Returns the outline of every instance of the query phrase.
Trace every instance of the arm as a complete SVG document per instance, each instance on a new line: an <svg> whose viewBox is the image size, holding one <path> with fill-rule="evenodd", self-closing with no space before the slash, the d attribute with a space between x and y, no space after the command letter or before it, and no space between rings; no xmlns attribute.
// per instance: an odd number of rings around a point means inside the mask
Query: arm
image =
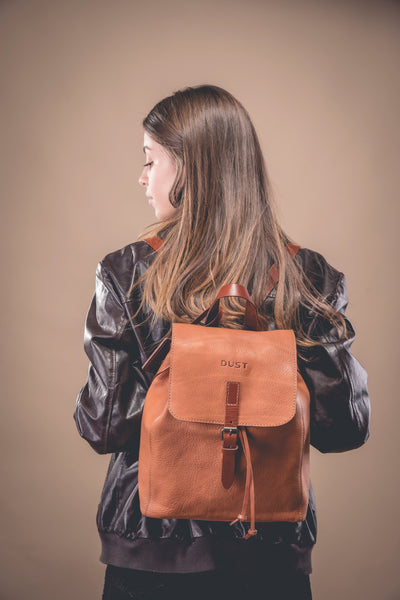
<svg viewBox="0 0 400 600"><path fill-rule="evenodd" d="M325 342L324 347L316 346L309 350L310 362L301 361L300 370L310 392L311 406L311 444L322 452L340 452L356 448L365 443L369 436L370 403L367 387L367 372L351 353L350 349L355 337L355 331L347 318L348 338L344 343L338 343L337 331L324 319L317 317L310 322L309 333L313 337ZM331 302L335 309L344 315L348 302L345 276L340 274Z"/></svg>
<svg viewBox="0 0 400 600"><path fill-rule="evenodd" d="M131 450L138 447L142 409L146 392L148 387L138 364L139 353L137 341L133 329L127 321L126 306L102 260L97 266L95 291L86 318L84 338L84 349L90 361L87 382L78 394L73 416L79 433L92 447L99 454Z"/></svg>

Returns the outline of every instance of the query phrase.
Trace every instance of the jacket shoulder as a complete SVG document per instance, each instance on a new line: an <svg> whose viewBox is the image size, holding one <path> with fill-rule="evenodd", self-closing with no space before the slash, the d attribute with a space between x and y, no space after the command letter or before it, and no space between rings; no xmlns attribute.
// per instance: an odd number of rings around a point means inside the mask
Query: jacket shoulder
<svg viewBox="0 0 400 600"><path fill-rule="evenodd" d="M128 292L134 281L146 271L154 259L155 253L152 247L145 240L139 240L126 245L105 255L99 262L100 269L112 279L113 284L118 290L123 299L127 299Z"/></svg>
<svg viewBox="0 0 400 600"><path fill-rule="evenodd" d="M338 288L340 282L343 278L344 274L329 263L323 255L318 252L301 246L297 253L295 259L297 263L301 268L304 274L310 281L320 294L326 297L330 296L335 293Z"/></svg>

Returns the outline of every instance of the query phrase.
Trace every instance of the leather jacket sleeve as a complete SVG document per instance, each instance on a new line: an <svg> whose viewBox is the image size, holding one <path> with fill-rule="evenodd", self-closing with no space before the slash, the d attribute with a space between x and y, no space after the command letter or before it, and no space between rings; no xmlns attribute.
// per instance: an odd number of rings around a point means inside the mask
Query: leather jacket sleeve
<svg viewBox="0 0 400 600"><path fill-rule="evenodd" d="M78 394L73 417L80 435L100 454L131 450L138 447L142 409L148 385L140 368L138 345L133 329L127 321L127 314L125 308L126 301L120 293L102 260L97 266L95 290L86 318L84 337L84 349L90 361L87 382Z"/></svg>
<svg viewBox="0 0 400 600"><path fill-rule="evenodd" d="M355 332L349 320L345 317L349 338L344 342L339 342L336 330L327 320L308 313L304 320L308 325L308 333L312 338L324 341L324 346L313 346L308 352L308 361L300 361L299 368L310 392L311 405L310 410L310 443L321 452L341 452L357 448L363 444L369 437L370 404L367 386L367 372L351 353L350 349L355 337ZM329 302L344 316L348 301L345 276L340 272L337 283Z"/></svg>

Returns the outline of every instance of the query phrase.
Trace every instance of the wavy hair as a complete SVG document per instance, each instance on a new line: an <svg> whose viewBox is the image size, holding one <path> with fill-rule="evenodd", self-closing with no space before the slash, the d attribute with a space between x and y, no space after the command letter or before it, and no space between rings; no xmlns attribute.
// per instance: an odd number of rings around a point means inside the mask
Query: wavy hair
<svg viewBox="0 0 400 600"><path fill-rule="evenodd" d="M214 85L201 85L182 89L158 102L143 120L143 127L150 137L163 146L175 162L177 169L176 177L169 194L170 203L178 209L172 217L149 226L139 235L138 240L157 235L163 239L163 243L153 263L132 287L130 294L138 284L144 284L137 313L145 306L153 326L159 317L169 324L173 322L190 322L211 305L223 283L238 283L247 287L258 310L260 329L268 329L271 316L277 329L294 329L298 345L307 347L321 343L308 337L303 329L300 314L300 305L325 318L338 329L341 341L346 335L346 321L312 285L297 262L291 259L285 247L290 240L278 223L271 198L271 190L259 141L248 112L236 98L225 90ZM241 299L228 298L223 300L223 316L221 322L224 327L243 328L243 304ZM266 275L274 262L280 271L274 302L265 302Z"/></svg>

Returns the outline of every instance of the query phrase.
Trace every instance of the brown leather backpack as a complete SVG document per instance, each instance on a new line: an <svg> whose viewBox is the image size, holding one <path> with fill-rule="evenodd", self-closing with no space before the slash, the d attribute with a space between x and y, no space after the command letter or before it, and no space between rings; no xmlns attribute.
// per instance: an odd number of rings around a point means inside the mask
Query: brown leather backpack
<svg viewBox="0 0 400 600"><path fill-rule="evenodd" d="M257 331L257 310L244 286L232 284L222 287L213 305L192 323L173 323L171 339L166 337L142 367L146 370L161 362L146 395L142 419L139 459L139 495L141 512L148 517L224 521L251 521L246 538L256 534L255 522L304 520L307 511L309 487L309 392L297 368L296 340L293 330ZM244 322L246 329L231 329L217 326L221 315L219 299L228 295L246 299ZM277 268L269 272L268 294L277 282ZM157 239L152 238L147 241L157 250ZM292 246L288 248L293 257L298 248Z"/></svg>

